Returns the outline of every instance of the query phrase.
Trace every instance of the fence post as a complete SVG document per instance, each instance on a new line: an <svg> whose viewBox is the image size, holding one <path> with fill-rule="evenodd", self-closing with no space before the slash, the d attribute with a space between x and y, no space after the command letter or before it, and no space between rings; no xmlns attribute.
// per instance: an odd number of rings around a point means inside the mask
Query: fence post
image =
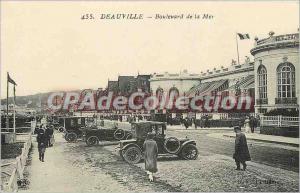
<svg viewBox="0 0 300 193"><path fill-rule="evenodd" d="M279 128L282 124L282 115L279 115L278 118L278 126Z"/></svg>

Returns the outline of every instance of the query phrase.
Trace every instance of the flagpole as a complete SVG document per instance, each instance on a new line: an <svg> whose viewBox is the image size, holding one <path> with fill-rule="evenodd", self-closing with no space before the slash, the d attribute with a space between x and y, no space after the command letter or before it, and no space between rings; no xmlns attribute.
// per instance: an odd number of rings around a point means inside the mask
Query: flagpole
<svg viewBox="0 0 300 193"><path fill-rule="evenodd" d="M7 103L6 106L6 128L9 129L9 124L8 109L8 101L9 87L8 76L9 76L7 71L7 96L6 100L7 98L6 103Z"/></svg>
<svg viewBox="0 0 300 193"><path fill-rule="evenodd" d="M13 123L13 128L15 134L16 132L16 108L15 110L16 106L15 95L15 84L14 86L14 100L13 98L14 104L14 110Z"/></svg>
<svg viewBox="0 0 300 193"><path fill-rule="evenodd" d="M238 45L237 32L235 33L236 37L236 44L237 50L238 62L238 66L240 64L239 57L239 49Z"/></svg>

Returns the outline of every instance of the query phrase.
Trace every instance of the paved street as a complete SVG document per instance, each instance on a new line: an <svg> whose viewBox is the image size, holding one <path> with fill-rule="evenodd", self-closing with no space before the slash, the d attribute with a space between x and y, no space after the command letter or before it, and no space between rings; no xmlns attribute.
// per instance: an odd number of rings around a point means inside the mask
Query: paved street
<svg viewBox="0 0 300 193"><path fill-rule="evenodd" d="M38 161L37 147L33 148L31 164L26 168L30 185L25 189L26 191L51 192L84 192L88 191L115 192L142 192L149 191L153 192L178 191L272 191L298 191L299 177L297 172L298 164L298 152L291 148L280 145L249 141L248 142L253 161L248 163L247 171L236 171L234 162L231 157L233 150L233 139L229 138L220 139L209 136L208 134L225 131L191 130L168 130L168 136L185 137L196 139L199 150L199 156L197 160L191 161L181 160L173 156L168 156L160 157L158 165L159 172L156 174L157 180L155 183L150 183L147 179L143 168L145 164L141 163L134 165L130 165L122 161L115 151L115 145L103 146L87 147L84 142L70 143L65 142L60 133L56 134L56 142L54 146L46 150L45 162ZM289 161L294 164L290 168L288 164ZM295 159L295 163L290 161Z"/></svg>
<svg viewBox="0 0 300 193"><path fill-rule="evenodd" d="M248 140L248 145L251 156L253 162L260 163L271 166L293 171L298 172L299 170L299 155L298 148L289 146L271 143L261 142L250 140ZM224 130L218 130L210 131L209 129L203 130L198 129L198 130L193 129L187 130L181 129L183 130L167 130L168 136L174 136L183 138L187 136L188 138L196 140L200 155L206 155L219 154L228 156L232 157L234 149L234 138L220 138L210 137L212 133L223 133ZM224 132L227 132L233 134L234 132L229 130Z"/></svg>

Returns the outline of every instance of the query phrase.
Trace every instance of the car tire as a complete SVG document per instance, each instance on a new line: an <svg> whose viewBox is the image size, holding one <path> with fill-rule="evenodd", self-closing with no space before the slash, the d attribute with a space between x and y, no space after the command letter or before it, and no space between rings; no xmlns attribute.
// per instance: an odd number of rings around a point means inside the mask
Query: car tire
<svg viewBox="0 0 300 193"><path fill-rule="evenodd" d="M175 137L170 137L166 139L164 143L164 148L168 153L172 154L176 154L180 149L181 145L180 146L180 141ZM173 150L169 148L168 147L168 142L169 144L172 140L176 142L177 143L177 147Z"/></svg>
<svg viewBox="0 0 300 193"><path fill-rule="evenodd" d="M73 132L68 132L67 134L66 132L65 138L67 142L75 142L77 139L77 134Z"/></svg>
<svg viewBox="0 0 300 193"><path fill-rule="evenodd" d="M122 156L126 162L132 164L136 164L140 162L142 158L142 153L140 149L141 148L139 148L135 146L131 146L122 151L123 156Z"/></svg>
<svg viewBox="0 0 300 193"><path fill-rule="evenodd" d="M182 159L191 160L196 160L198 156L198 150L196 146L192 144L188 144L183 147L182 148L180 155L180 157L184 158Z"/></svg>
<svg viewBox="0 0 300 193"><path fill-rule="evenodd" d="M121 129L117 129L114 133L114 139L118 140L122 140L125 136L125 131Z"/></svg>
<svg viewBox="0 0 300 193"><path fill-rule="evenodd" d="M99 140L98 137L94 136L90 136L86 141L86 143L88 146L92 146L97 145L99 144Z"/></svg>

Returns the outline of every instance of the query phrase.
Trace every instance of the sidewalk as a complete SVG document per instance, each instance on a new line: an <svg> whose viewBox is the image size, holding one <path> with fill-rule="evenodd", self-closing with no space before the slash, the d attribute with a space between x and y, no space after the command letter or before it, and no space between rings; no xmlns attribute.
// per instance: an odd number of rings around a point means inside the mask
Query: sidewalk
<svg viewBox="0 0 300 193"><path fill-rule="evenodd" d="M299 147L299 138L285 137L281 136L267 135L256 133L245 133L247 139L252 140L260 141L265 142L275 143L288 145L297 146ZM234 133L225 133L221 134L225 137L228 137L235 138L236 134Z"/></svg>

